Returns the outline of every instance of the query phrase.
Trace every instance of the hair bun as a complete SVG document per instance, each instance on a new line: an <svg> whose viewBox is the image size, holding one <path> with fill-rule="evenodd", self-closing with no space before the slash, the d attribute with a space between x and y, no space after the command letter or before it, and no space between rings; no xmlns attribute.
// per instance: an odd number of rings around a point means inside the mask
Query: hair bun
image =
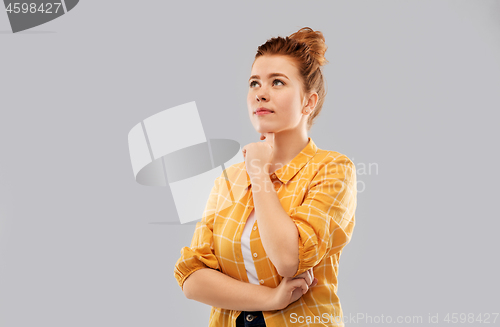
<svg viewBox="0 0 500 327"><path fill-rule="evenodd" d="M289 38L293 39L299 42L304 43L308 46L310 55L317 61L320 66L324 65L328 62L324 56L327 48L323 34L319 31L315 31L308 27L305 27L290 35Z"/></svg>

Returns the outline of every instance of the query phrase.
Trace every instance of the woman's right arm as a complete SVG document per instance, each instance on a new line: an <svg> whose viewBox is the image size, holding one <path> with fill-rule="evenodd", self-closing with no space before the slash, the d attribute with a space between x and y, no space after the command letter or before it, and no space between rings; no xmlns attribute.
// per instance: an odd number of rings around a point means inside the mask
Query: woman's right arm
<svg viewBox="0 0 500 327"><path fill-rule="evenodd" d="M206 268L202 268L192 273L184 282L183 291L187 298L195 300L212 306L231 310L246 311L268 311L284 309L289 304L297 300L308 291L309 285L314 286L316 281L308 283L306 278L298 278L294 279L285 277L277 288L273 288L266 286L253 284L237 280L217 270Z"/></svg>
<svg viewBox="0 0 500 327"><path fill-rule="evenodd" d="M181 248L181 256L175 266L174 275L187 298L220 308L242 311L266 311L283 309L290 303L295 301L306 292L312 281L308 276L306 284L304 277L293 280L285 277L277 288L271 288L266 286L252 284L237 280L221 272L217 257L213 253L211 246L213 242L213 226L218 194L218 189L222 179L222 174L215 181L202 217L202 221L197 224L190 247Z"/></svg>
<svg viewBox="0 0 500 327"><path fill-rule="evenodd" d="M187 298L220 308L243 311L264 311L277 310L273 300L274 293L273 288L244 282L233 278L215 269L206 268L200 269L192 273L185 281L183 287L183 291Z"/></svg>

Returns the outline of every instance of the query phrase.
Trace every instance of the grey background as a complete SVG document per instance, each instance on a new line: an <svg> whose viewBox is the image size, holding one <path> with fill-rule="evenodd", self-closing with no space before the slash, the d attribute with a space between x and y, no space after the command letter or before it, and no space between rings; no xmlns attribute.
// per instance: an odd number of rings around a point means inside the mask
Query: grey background
<svg viewBox="0 0 500 327"><path fill-rule="evenodd" d="M12 35L5 11L0 14L0 95L0 326L208 326L210 306L185 298L172 273L181 248L189 245L195 226L168 224L178 220L169 188L141 186L133 180L126 135L135 124L157 112L195 100L208 138L228 138L246 145L259 139L249 120L246 105L247 80L257 47L271 37L289 35L305 25L324 32L329 49L325 55L330 62L324 69L329 90L321 115L309 134L320 148L338 151L349 156L359 168L375 163L379 169L357 174L366 189L359 193L354 237L343 253L339 272L339 295L345 315L365 314L374 317L423 316L425 326L429 315L439 314L440 323L446 313L499 313L498 214L498 121L500 70L500 1L393 1L229 2L186 3L121 1L81 1L71 12L53 21L24 32ZM374 325L363 320L345 325Z"/></svg>

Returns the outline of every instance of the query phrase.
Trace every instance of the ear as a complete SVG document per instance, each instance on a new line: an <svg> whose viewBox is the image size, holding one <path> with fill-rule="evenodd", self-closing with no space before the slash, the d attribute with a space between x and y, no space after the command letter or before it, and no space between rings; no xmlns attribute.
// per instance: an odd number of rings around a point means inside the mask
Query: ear
<svg viewBox="0 0 500 327"><path fill-rule="evenodd" d="M318 101L319 96L318 95L316 92L311 92L307 98L305 107L309 109L311 113L315 108Z"/></svg>

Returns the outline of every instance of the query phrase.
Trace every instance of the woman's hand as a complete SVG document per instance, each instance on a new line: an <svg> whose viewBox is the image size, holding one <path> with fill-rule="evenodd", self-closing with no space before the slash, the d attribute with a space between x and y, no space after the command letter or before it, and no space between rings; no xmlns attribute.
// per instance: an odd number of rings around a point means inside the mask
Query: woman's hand
<svg viewBox="0 0 500 327"><path fill-rule="evenodd" d="M310 269L303 273L293 278L295 279L299 278L303 278L305 279L308 286L310 287L315 286L311 284L315 281L317 282L317 279L314 277L313 268Z"/></svg>
<svg viewBox="0 0 500 327"><path fill-rule="evenodd" d="M315 278L310 279L312 275L312 268L304 273L293 278L287 277L283 277L282 281L278 287L273 290L275 290L274 299L274 303L277 311L285 308L291 303L296 301L312 287L317 284L317 279ZM308 280L312 281L309 285ZM303 275L306 277L298 277Z"/></svg>
<svg viewBox="0 0 500 327"><path fill-rule="evenodd" d="M271 161L273 152L274 140L274 133L264 133L260 136L261 140L265 139L265 142L257 142L248 144L244 146L242 150L245 161L246 169L248 174L251 178L255 176L259 176L261 174L269 175L269 166L271 165Z"/></svg>

